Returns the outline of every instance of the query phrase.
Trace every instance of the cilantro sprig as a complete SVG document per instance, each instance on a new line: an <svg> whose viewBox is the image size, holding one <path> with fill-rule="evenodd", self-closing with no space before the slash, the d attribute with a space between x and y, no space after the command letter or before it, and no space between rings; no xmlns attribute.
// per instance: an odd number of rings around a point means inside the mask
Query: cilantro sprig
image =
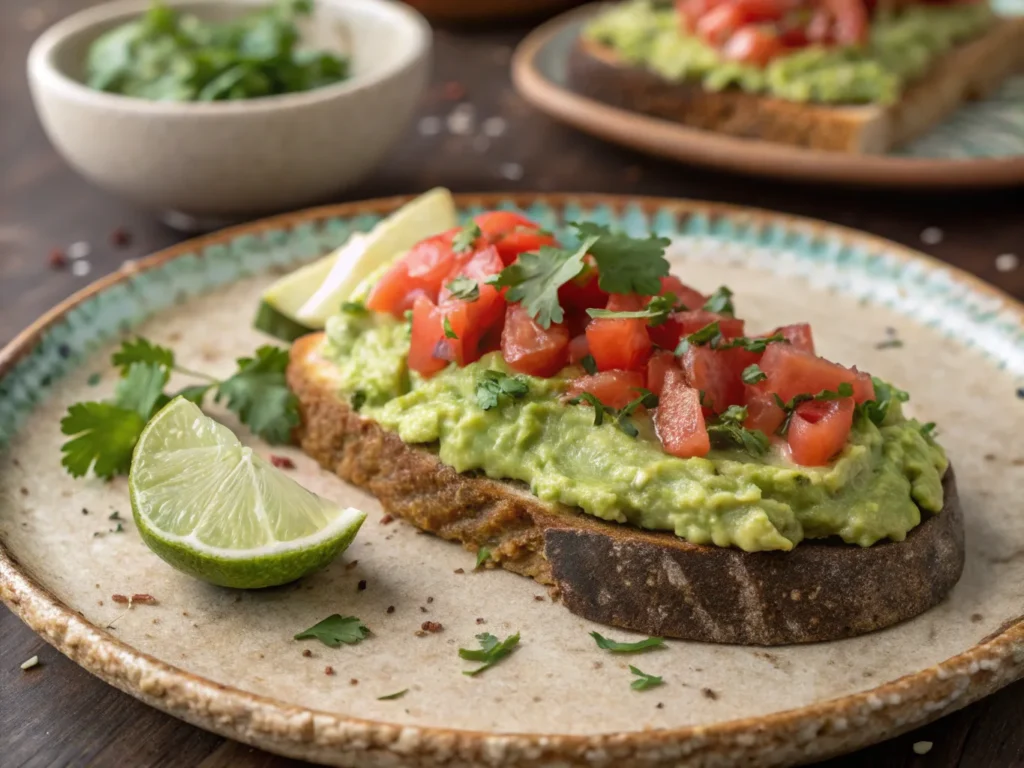
<svg viewBox="0 0 1024 768"><path fill-rule="evenodd" d="M763 454L769 449L769 439L761 430L748 429L743 425L748 415L748 410L746 406L731 405L711 423L707 425L708 436L713 444L717 447L738 447L755 456Z"/></svg>
<svg viewBox="0 0 1024 768"><path fill-rule="evenodd" d="M584 267L584 257L597 240L596 236L585 239L576 250L543 246L536 252L527 252L520 254L515 262L505 268L497 275L488 278L487 282L499 288L508 287L507 298L509 302L519 302L536 321L540 325L547 330L553 323L561 323L565 316L558 298L558 289L578 275Z"/></svg>
<svg viewBox="0 0 1024 768"><path fill-rule="evenodd" d="M902 390L877 377L872 377L874 387L875 399L864 402L860 407L864 415L875 425L883 424L891 408L893 403L901 403L909 400L909 394Z"/></svg>
<svg viewBox="0 0 1024 768"><path fill-rule="evenodd" d="M742 373L741 378L744 383L747 384L753 385L765 380L767 376L757 363L753 363L745 368Z"/></svg>
<svg viewBox="0 0 1024 768"><path fill-rule="evenodd" d="M471 661L483 662L483 665L471 670L464 670L463 674L469 676L476 676L495 665L514 651L520 640L520 636L518 632L499 642L498 638L489 633L477 634L476 638L480 644L481 649L469 649L459 648L458 653L460 658Z"/></svg>
<svg viewBox="0 0 1024 768"><path fill-rule="evenodd" d="M732 300L733 293L727 286L720 286L707 300L703 307L704 310L718 314L730 316L735 316L735 309Z"/></svg>
<svg viewBox="0 0 1024 768"><path fill-rule="evenodd" d="M594 419L594 426L600 426L604 423L605 417L609 418L615 426L628 435L635 438L639 435L639 431L630 418L640 406L651 409L658 406L658 396L645 388L637 388L641 395L628 403L620 409L605 405L602 401L590 392L583 392L567 401L567 405L575 405L585 402L593 406L595 414Z"/></svg>
<svg viewBox="0 0 1024 768"><path fill-rule="evenodd" d="M615 653L636 653L659 648L665 647L665 642L663 638L659 637L649 637L643 640L632 642L621 642L609 639L594 631L589 634L595 641L599 648Z"/></svg>
<svg viewBox="0 0 1024 768"><path fill-rule="evenodd" d="M356 617L333 614L294 636L295 640L310 639L315 639L332 648L339 648L343 644L355 644L363 640L370 634L370 630Z"/></svg>
<svg viewBox="0 0 1024 768"><path fill-rule="evenodd" d="M630 665L628 670L638 678L633 680L630 685L631 689L641 691L649 689L664 684L664 681L662 677L648 674L643 672L635 666Z"/></svg>
<svg viewBox="0 0 1024 768"><path fill-rule="evenodd" d="M622 232L614 232L605 226L589 222L573 224L581 239L591 242L587 249L596 262L599 274L599 288L607 293L655 295L661 291L661 278L669 275L669 264L664 254L671 241L667 238L651 235L645 238L634 238Z"/></svg>
<svg viewBox="0 0 1024 768"><path fill-rule="evenodd" d="M643 309L634 311L618 311L596 308L590 308L586 310L589 317L597 319L649 319L649 326L658 326L666 322L672 313L679 309L675 295L670 293L663 296L654 296Z"/></svg>
<svg viewBox="0 0 1024 768"><path fill-rule="evenodd" d="M454 237L452 243L452 248L455 253L465 253L471 251L477 239L482 236L482 231L478 224L471 221L462 228Z"/></svg>
<svg viewBox="0 0 1024 768"><path fill-rule="evenodd" d="M172 350L141 338L125 340L110 360L121 373L112 400L103 402L82 402L72 405L61 422L61 431L70 438L62 447L62 464L73 477L82 477L92 470L99 477L108 478L129 472L132 452L147 421L174 397L181 395L200 406L209 392L214 391L216 401L226 400L226 405L255 433L270 442L287 442L299 420L297 398L287 387L284 375L288 360L287 350L272 346L259 347L254 357L237 359L237 372L223 381L178 365ZM194 384L168 394L166 387L172 372L204 380L202 384Z"/></svg>
<svg viewBox="0 0 1024 768"><path fill-rule="evenodd" d="M748 337L742 336L731 338L727 338L722 334L719 321L714 321L681 339L675 351L676 356L683 356L691 346L708 346L715 350L724 350L740 348L753 353L763 353L768 345L774 343L788 343L787 339L779 332L763 337Z"/></svg>
<svg viewBox="0 0 1024 768"><path fill-rule="evenodd" d="M518 376L510 376L502 372L493 370L484 370L476 382L476 397L478 405L484 410L489 410L498 406L503 398L520 399L526 396L529 392L529 386L525 378Z"/></svg>
<svg viewBox="0 0 1024 768"><path fill-rule="evenodd" d="M447 284L447 288L453 297L465 302L474 302L478 300L480 294L479 285L477 281L464 275L460 275Z"/></svg>

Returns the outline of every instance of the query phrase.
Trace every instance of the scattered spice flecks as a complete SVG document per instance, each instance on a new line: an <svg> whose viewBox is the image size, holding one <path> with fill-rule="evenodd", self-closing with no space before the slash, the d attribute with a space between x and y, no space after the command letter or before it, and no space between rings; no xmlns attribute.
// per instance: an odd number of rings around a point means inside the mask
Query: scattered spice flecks
<svg viewBox="0 0 1024 768"><path fill-rule="evenodd" d="M424 606L420 606L420 611L423 613L427 613L428 611L426 607Z"/></svg>
<svg viewBox="0 0 1024 768"><path fill-rule="evenodd" d="M433 602L434 600L435 599L431 596L428 596L426 600L427 603L429 604Z"/></svg>
<svg viewBox="0 0 1024 768"><path fill-rule="evenodd" d="M1020 259L1015 253L1005 253L995 257L995 266L998 272L1011 272L1018 268L1020 264Z"/></svg>
<svg viewBox="0 0 1024 768"><path fill-rule="evenodd" d="M545 599L543 595L534 595L534 600L540 602L545 601Z"/></svg>
<svg viewBox="0 0 1024 768"><path fill-rule="evenodd" d="M118 226L110 233L110 243L116 247L124 247L130 244L132 239L131 232L122 226Z"/></svg>
<svg viewBox="0 0 1024 768"><path fill-rule="evenodd" d="M115 527L109 531L112 533L123 533L125 529L124 528L122 522L117 522Z"/></svg>
<svg viewBox="0 0 1024 768"><path fill-rule="evenodd" d="M324 674L328 676L332 676L335 675L335 671L333 667L329 665L327 666L326 666L324 670Z"/></svg>
<svg viewBox="0 0 1024 768"><path fill-rule="evenodd" d="M456 574L464 574L465 572L464 568L459 568L455 569L454 572Z"/></svg>
<svg viewBox="0 0 1024 768"><path fill-rule="evenodd" d="M720 697L713 689L705 687L701 689L701 693L710 700L716 700Z"/></svg>
<svg viewBox="0 0 1024 768"><path fill-rule="evenodd" d="M68 261L67 257L63 251L55 248L50 253L48 257L48 264L51 269L56 270L61 270L67 267Z"/></svg>
<svg viewBox="0 0 1024 768"><path fill-rule="evenodd" d="M971 622L977 623L983 620L983 615L979 613L973 613L970 617Z"/></svg>
<svg viewBox="0 0 1024 768"><path fill-rule="evenodd" d="M475 619L476 623L476 624L480 625L485 623L485 619L483 618L479 618L479 617Z"/></svg>
<svg viewBox="0 0 1024 768"><path fill-rule="evenodd" d="M924 755L929 753L933 746L933 742L927 741L914 742L912 748L915 754L920 755Z"/></svg>
<svg viewBox="0 0 1024 768"><path fill-rule="evenodd" d="M367 581L365 580L360 580L358 583L357 587L358 591L362 591L366 589L367 587Z"/></svg>
<svg viewBox="0 0 1024 768"><path fill-rule="evenodd" d="M20 664L20 668L23 670L28 670L39 665L39 660L38 655L35 655Z"/></svg>
<svg viewBox="0 0 1024 768"><path fill-rule="evenodd" d="M391 614L395 612L395 606L392 605L387 607L386 612L387 614Z"/></svg>
<svg viewBox="0 0 1024 768"><path fill-rule="evenodd" d="M345 565L345 570L350 570L354 568L358 565L358 560L353 560Z"/></svg>
<svg viewBox="0 0 1024 768"><path fill-rule="evenodd" d="M138 604L147 604L154 605L158 603L157 599L153 596L147 593L136 593L131 596L131 602Z"/></svg>
<svg viewBox="0 0 1024 768"><path fill-rule="evenodd" d="M942 229L932 226L924 229L920 234L920 238L926 245L935 245L941 242L944 238L944 233Z"/></svg>
<svg viewBox="0 0 1024 768"><path fill-rule="evenodd" d="M421 628L423 631L431 633L437 633L443 630L443 626L440 622L426 621L422 623Z"/></svg>
<svg viewBox="0 0 1024 768"><path fill-rule="evenodd" d="M26 487L21 487L20 490L21 495L25 496L29 496L29 491Z"/></svg>
<svg viewBox="0 0 1024 768"><path fill-rule="evenodd" d="M275 467L283 469L294 469L295 465L292 459L288 457L272 454L270 457L271 464Z"/></svg>
<svg viewBox="0 0 1024 768"><path fill-rule="evenodd" d="M302 656L307 658L311 658L313 654L311 650L309 649L304 649L302 652Z"/></svg>
<svg viewBox="0 0 1024 768"><path fill-rule="evenodd" d="M664 707L664 703L660 702L656 704L656 708L661 709L665 708Z"/></svg>
<svg viewBox="0 0 1024 768"><path fill-rule="evenodd" d="M1024 399L1024 386L1020 386L1022 387L1018 387L1016 391L1016 395L1018 399Z"/></svg>
<svg viewBox="0 0 1024 768"><path fill-rule="evenodd" d="M875 344L875 349L880 350L894 348L902 348L903 344L902 340L895 338L890 338Z"/></svg>
<svg viewBox="0 0 1024 768"><path fill-rule="evenodd" d="M355 678L351 678L349 682L351 683L349 684L354 686L359 684L359 680Z"/></svg>
<svg viewBox="0 0 1024 768"><path fill-rule="evenodd" d="M109 521L110 520L121 520L119 511L115 510L108 516Z"/></svg>
<svg viewBox="0 0 1024 768"><path fill-rule="evenodd" d="M117 593L111 594L111 600L116 603L123 604L129 604L131 601L129 597L125 595Z"/></svg>
<svg viewBox="0 0 1024 768"><path fill-rule="evenodd" d="M380 518L379 524L384 525L388 525L392 523L395 518L389 514L385 514Z"/></svg>

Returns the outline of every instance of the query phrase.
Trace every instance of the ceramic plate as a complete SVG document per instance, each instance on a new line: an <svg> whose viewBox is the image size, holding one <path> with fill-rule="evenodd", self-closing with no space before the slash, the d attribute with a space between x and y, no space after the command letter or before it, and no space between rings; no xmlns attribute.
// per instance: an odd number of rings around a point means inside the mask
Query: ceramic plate
<svg viewBox="0 0 1024 768"><path fill-rule="evenodd" d="M913 621L859 638L826 644L768 649L677 642L641 657L615 657L597 649L588 631L627 637L569 614L532 581L501 571L473 572L473 554L398 522L386 524L376 501L321 470L295 449L272 449L295 459L294 477L317 492L367 510L370 517L353 546L325 571L285 588L245 592L210 587L175 572L145 549L129 519L119 534L108 517L115 510L128 517L127 481L73 480L59 466L59 420L70 402L108 397L115 384L107 357L119 337L135 332L175 348L183 365L217 374L267 340L249 327L258 296L276 275L333 247L398 205L395 199L317 209L232 229L172 248L98 282L43 317L0 354L0 597L45 639L97 676L158 708L213 731L283 754L341 765L377 766L676 765L785 765L851 750L912 728L990 693L1024 674L1024 518L1020 514L1020 490L1024 485L1024 401L1024 308L977 280L895 244L810 220L699 202L588 196L459 197L463 215L498 206L520 209L555 231L581 217L670 236L676 270L699 288L728 284L753 329L808 319L824 355L864 367L912 390L914 412L937 422L957 470L970 547L964 577L947 601ZM456 651L482 631L523 634L520 649L481 677L466 677ZM366 642L336 650L291 636L334 612L360 617L374 633ZM630 690L629 662L667 682L645 693ZM126 607L111 601L112 594L153 594L159 604ZM441 633L416 636L425 619L443 624ZM245 435L228 413L213 413ZM400 700L377 698L407 688ZM903 346L876 347L895 336Z"/></svg>
<svg viewBox="0 0 1024 768"><path fill-rule="evenodd" d="M535 30L518 47L513 58L513 82L522 96L550 116L601 138L650 154L687 162L765 176L825 182L895 186L952 187L1005 186L1024 183L1024 75L1012 78L987 100L965 106L925 136L889 155L855 155L798 148L768 142L732 137L625 110L574 92L568 85L568 58L583 25L602 5L591 5L563 14ZM1024 14L1024 0L1004 0L997 4L1003 14Z"/></svg>

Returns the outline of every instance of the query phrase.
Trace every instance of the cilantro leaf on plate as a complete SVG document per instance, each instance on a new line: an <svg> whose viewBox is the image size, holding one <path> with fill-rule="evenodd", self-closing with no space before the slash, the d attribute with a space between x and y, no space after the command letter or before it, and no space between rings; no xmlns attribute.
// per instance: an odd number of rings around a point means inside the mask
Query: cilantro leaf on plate
<svg viewBox="0 0 1024 768"><path fill-rule="evenodd" d="M169 372L175 366L175 356L173 351L169 348L154 344L142 337L123 341L120 347L111 357L111 363L120 369L121 376L126 376L133 363L145 363L160 366Z"/></svg>
<svg viewBox="0 0 1024 768"><path fill-rule="evenodd" d="M653 649L665 647L665 642L663 638L657 637L649 637L643 640L632 642L620 642L606 638L595 631L589 634L595 641L599 648L615 653L635 653Z"/></svg>
<svg viewBox="0 0 1024 768"><path fill-rule="evenodd" d="M256 350L255 357L237 359L238 371L232 376L218 385L215 402L225 399L228 408L237 414L243 423L259 436L273 443L283 443L290 439L291 431L299 422L297 398L288 387L285 380L285 372L288 362L288 350L271 345L265 345Z"/></svg>
<svg viewBox="0 0 1024 768"><path fill-rule="evenodd" d="M356 617L333 614L309 628L295 635L294 639L298 640L307 639L315 639L332 648L338 648L343 644L355 644L366 638L370 633L368 628Z"/></svg>
<svg viewBox="0 0 1024 768"><path fill-rule="evenodd" d="M671 244L669 239L652 235L642 238L634 238L622 232L614 232L605 226L589 222L573 224L582 240L593 240L586 250L593 256L597 264L599 275L599 288L608 293L658 295L661 289L661 278L669 275L669 262L664 258L665 249Z"/></svg>
<svg viewBox="0 0 1024 768"><path fill-rule="evenodd" d="M135 362L129 366L124 376L118 383L115 391L114 404L120 407L136 411L143 419L148 421L158 407L170 400L162 393L169 377L168 370L160 365L152 363Z"/></svg>
<svg viewBox="0 0 1024 768"><path fill-rule="evenodd" d="M490 668L509 655L514 651L520 640L520 636L518 632L499 642L494 635L487 633L477 634L476 638L480 644L481 649L466 649L460 648L458 652L461 659L483 662L483 665L475 669L462 671L464 675L475 676Z"/></svg>
<svg viewBox="0 0 1024 768"><path fill-rule="evenodd" d="M630 665L629 669L631 673L637 676L637 679L633 680L630 686L632 690L642 691L664 684L663 678L659 676L650 675L643 672L635 666Z"/></svg>
<svg viewBox="0 0 1024 768"><path fill-rule="evenodd" d="M584 239L580 247L574 250L543 246L536 252L527 252L520 254L517 260L487 281L498 288L509 287L507 298L509 302L520 302L537 323L546 329L564 319L564 313L558 299L558 289L579 274L584 266L584 257L597 239L592 237Z"/></svg>
<svg viewBox="0 0 1024 768"><path fill-rule="evenodd" d="M126 474L130 466L133 450L146 423L146 418L140 415L137 410L103 402L86 402L73 404L61 422L61 431L72 438L62 446L62 464L73 477L86 476L91 466L98 477L109 478L117 474Z"/></svg>
<svg viewBox="0 0 1024 768"><path fill-rule="evenodd" d="M491 551L485 547L479 547L476 554L475 563L475 569L479 569L483 564L491 558Z"/></svg>
<svg viewBox="0 0 1024 768"><path fill-rule="evenodd" d="M407 688L393 693L377 697L377 700L383 701L386 700L393 700L398 699L404 696L410 690Z"/></svg>

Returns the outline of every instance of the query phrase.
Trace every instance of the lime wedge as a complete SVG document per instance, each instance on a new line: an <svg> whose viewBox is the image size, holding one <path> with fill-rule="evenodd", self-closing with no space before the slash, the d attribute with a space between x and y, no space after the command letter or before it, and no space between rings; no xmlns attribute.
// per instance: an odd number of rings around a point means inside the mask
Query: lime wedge
<svg viewBox="0 0 1024 768"><path fill-rule="evenodd" d="M331 271L319 287L298 310L293 319L309 327L322 328L328 317L337 313L342 303L350 298L353 292L362 280L423 239L458 226L456 209L453 198L447 189L435 188L414 199L377 224L360 242L351 240L337 251Z"/></svg>
<svg viewBox="0 0 1024 768"><path fill-rule="evenodd" d="M365 519L365 513L352 508L345 509L302 488L286 474L240 443L232 432L204 414L190 401L178 396L162 409L146 426L135 448L128 480L135 522L145 543L166 562L189 575L217 585L241 588L260 588L288 583L326 565L350 544Z"/></svg>
<svg viewBox="0 0 1024 768"><path fill-rule="evenodd" d="M296 316L299 309L320 286L330 273L338 254L337 250L330 254L298 269L282 277L263 293L254 322L254 328L289 342L318 328L297 321ZM362 238L362 235L353 235L349 242Z"/></svg>

